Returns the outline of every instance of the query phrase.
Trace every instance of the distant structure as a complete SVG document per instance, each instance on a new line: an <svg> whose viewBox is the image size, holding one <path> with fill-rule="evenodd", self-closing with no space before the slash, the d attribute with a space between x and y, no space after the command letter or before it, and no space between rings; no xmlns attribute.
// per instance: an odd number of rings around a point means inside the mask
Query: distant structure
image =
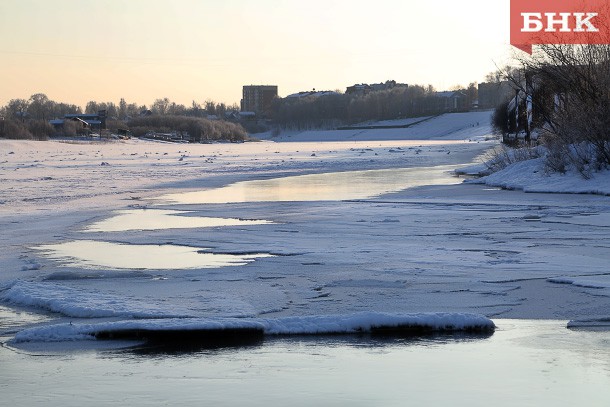
<svg viewBox="0 0 610 407"><path fill-rule="evenodd" d="M243 86L243 94L241 102L241 112L253 112L257 115L265 116L270 112L273 100L278 97L278 86L274 85L251 85L247 86Z"/></svg>
<svg viewBox="0 0 610 407"><path fill-rule="evenodd" d="M333 91L317 91L314 89L311 91L304 91L296 93L286 96L286 98L293 99L298 99L308 97L317 97L333 95L338 95L338 93Z"/></svg>
<svg viewBox="0 0 610 407"><path fill-rule="evenodd" d="M362 95L368 93L372 90L371 86L363 83L364 84L357 84L350 86L346 88L346 94L351 95Z"/></svg>
<svg viewBox="0 0 610 407"><path fill-rule="evenodd" d="M61 129L65 121L74 121L80 123L84 129L95 130L101 131L106 129L106 116L107 118L106 110L101 110L96 114L66 114L63 119L57 119L51 120L48 122L57 129Z"/></svg>
<svg viewBox="0 0 610 407"><path fill-rule="evenodd" d="M468 98L466 94L460 91L446 91L442 92L436 92L435 94L437 103L436 104L436 110L440 112L462 112L467 111L471 108L468 104Z"/></svg>
<svg viewBox="0 0 610 407"><path fill-rule="evenodd" d="M380 91L392 89L398 87L408 87L408 84L397 83L397 82L393 80L389 80L384 83L370 84L357 84L350 86L346 88L346 94L353 95L361 95L366 94L372 91Z"/></svg>
<svg viewBox="0 0 610 407"><path fill-rule="evenodd" d="M478 104L480 109L492 109L509 100L515 96L515 91L511 83L507 81L499 82L480 83L478 86Z"/></svg>

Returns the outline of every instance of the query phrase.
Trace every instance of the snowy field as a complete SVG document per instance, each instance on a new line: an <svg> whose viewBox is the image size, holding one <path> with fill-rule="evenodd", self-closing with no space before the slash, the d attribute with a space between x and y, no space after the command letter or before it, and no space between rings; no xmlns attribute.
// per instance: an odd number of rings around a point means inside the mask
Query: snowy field
<svg viewBox="0 0 610 407"><path fill-rule="evenodd" d="M344 321L365 320L368 328L388 319L407 322L419 317L430 326L443 319L442 327L479 324L482 317L604 321L610 316L610 187L603 175L585 184L573 175L546 177L530 167L508 170L503 181L492 175L477 185L452 176L452 170L481 162L484 152L498 143L490 135L489 112L444 115L404 129L294 133L255 143L191 145L137 141L98 143L35 142L0 140L0 299L2 305L46 315L10 332L20 340L61 341L119 326L155 327L206 326L211 320L231 324L240 321L265 326L297 321L295 332L306 333L334 323L346 331L363 328ZM521 190L551 192L598 192L594 194L526 193Z"/></svg>

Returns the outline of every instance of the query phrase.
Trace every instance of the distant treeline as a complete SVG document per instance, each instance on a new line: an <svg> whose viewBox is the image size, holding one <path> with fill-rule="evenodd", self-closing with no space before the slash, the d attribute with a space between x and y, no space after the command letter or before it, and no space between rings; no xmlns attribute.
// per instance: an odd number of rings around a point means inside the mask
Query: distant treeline
<svg viewBox="0 0 610 407"><path fill-rule="evenodd" d="M336 92L322 96L310 96L298 98L278 98L274 100L272 107L265 120L240 120L238 106L210 101L200 104L194 101L188 106L176 103L167 98L156 99L150 106L128 103L123 98L118 103L89 101L84 110L73 104L55 102L42 93L33 94L29 99L13 99L0 109L0 117L4 118L0 124L0 137L12 138L45 139L53 135L74 136L91 132L76 123L65 122L62 126L52 126L48 120L60 119L69 114L96 114L102 110L106 112L107 133L118 132L140 136L150 132L158 133L187 132L191 141L222 140L244 140L247 134L267 130L271 125L276 129L293 129L332 128L362 122L435 115L450 111L468 111L477 99L477 85L473 83L466 88L457 88L452 92L437 93L432 86L409 85L392 87L388 89L348 94Z"/></svg>
<svg viewBox="0 0 610 407"><path fill-rule="evenodd" d="M195 141L228 140L233 142L247 139L247 131L238 123L234 123L224 120L227 112L239 110L238 106L206 101L203 105L194 101L187 107L165 98L156 99L150 107L133 103L128 103L123 99L118 103L89 101L84 110L77 105L57 102L49 99L45 94L37 93L26 99L13 99L0 109L0 137L18 139L47 139L53 135L74 136L91 133L77 122L65 121L59 130L48 122L53 119L61 119L70 114L95 114L102 110L106 111L107 123L107 134L119 131L124 132L128 131L138 136L148 133L188 133L190 140Z"/></svg>
<svg viewBox="0 0 610 407"><path fill-rule="evenodd" d="M477 98L477 85L473 83L467 88L454 90L460 95L458 106L455 106L430 86L425 87L417 85L399 86L386 90L372 91L362 94L347 94L337 93L316 97L291 98L275 99L272 109L272 117L275 123L281 127L286 128L304 129L313 128L327 128L373 120L375 121L434 115L450 111L469 110Z"/></svg>
<svg viewBox="0 0 610 407"><path fill-rule="evenodd" d="M192 142L203 142L219 140L225 140L234 142L243 141L248 138L247 133L243 127L239 124L226 121L205 119L198 117L170 115L154 115L150 116L143 116L130 120L129 125L129 129L134 136L140 137L145 136L149 133L172 133L188 135L188 140Z"/></svg>
<svg viewBox="0 0 610 407"><path fill-rule="evenodd" d="M72 114L81 113L80 107L72 104L60 103L49 100L46 95L39 93L33 95L28 99L13 99L8 102L7 105L0 108L0 137L19 139L46 139L55 133L54 128L48 122L51 118L58 117L62 117L67 114Z"/></svg>

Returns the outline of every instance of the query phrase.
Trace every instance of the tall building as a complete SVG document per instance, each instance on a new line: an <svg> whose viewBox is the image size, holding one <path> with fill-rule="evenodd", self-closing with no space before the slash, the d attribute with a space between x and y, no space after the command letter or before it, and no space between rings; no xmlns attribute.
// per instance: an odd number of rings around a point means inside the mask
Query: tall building
<svg viewBox="0 0 610 407"><path fill-rule="evenodd" d="M247 86L243 86L243 94L241 102L241 111L247 111L254 112L258 115L264 115L270 112L273 100L278 96L278 87L274 85L251 85Z"/></svg>

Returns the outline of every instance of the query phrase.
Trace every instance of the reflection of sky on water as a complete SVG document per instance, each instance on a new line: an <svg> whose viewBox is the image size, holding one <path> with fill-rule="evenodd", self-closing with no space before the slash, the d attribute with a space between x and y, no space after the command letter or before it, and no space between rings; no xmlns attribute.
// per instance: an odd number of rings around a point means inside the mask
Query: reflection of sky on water
<svg viewBox="0 0 610 407"><path fill-rule="evenodd" d="M452 176L451 172L456 166L439 166L431 167L339 172L293 176L280 178L240 182L216 189L183 193L170 194L162 196L158 199L183 204L194 204L244 202L310 201L331 201L369 198L414 187L429 185L448 185L460 183L460 179Z"/></svg>
<svg viewBox="0 0 610 407"><path fill-rule="evenodd" d="M264 220L247 220L231 218L202 217L194 216L185 216L190 213L184 211L166 210L134 209L118 211L115 216L109 218L95 223L89 226L86 230L88 232L112 232L136 230L159 230L185 228L205 228L231 226L237 226L260 225L272 223Z"/></svg>
<svg viewBox="0 0 610 407"><path fill-rule="evenodd" d="M158 269L171 270L224 267L245 265L259 258L271 256L267 253L240 255L209 253L202 251L207 249L173 245L137 245L85 240L39 246L38 249L42 250L50 258L63 262L65 266L76 267L120 269Z"/></svg>

